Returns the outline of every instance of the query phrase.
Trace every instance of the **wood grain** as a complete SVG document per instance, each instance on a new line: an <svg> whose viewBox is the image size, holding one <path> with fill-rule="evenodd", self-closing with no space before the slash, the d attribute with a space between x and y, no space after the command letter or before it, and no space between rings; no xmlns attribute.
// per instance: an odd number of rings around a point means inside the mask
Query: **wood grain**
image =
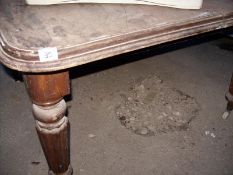
<svg viewBox="0 0 233 175"><path fill-rule="evenodd" d="M69 129L69 122L67 117L65 116L66 112L66 103L62 98L70 92L69 79L68 72L54 72L56 73L44 74L25 74L24 77L26 88L31 99L33 103L32 107L34 116L36 121L36 127L37 133L50 169L49 174L64 175L72 175L72 169L70 165L70 152Z"/></svg>
<svg viewBox="0 0 233 175"><path fill-rule="evenodd" d="M47 74L25 74L24 77L26 87L31 98L33 104L36 104L41 106L45 106L52 105L60 101L64 96L69 94L70 92L69 76L69 72L65 71L67 72L59 72Z"/></svg>
<svg viewBox="0 0 233 175"><path fill-rule="evenodd" d="M232 96L233 96L233 75L232 73L231 83L230 81L229 91Z"/></svg>
<svg viewBox="0 0 233 175"><path fill-rule="evenodd" d="M232 0L205 0L202 9L198 10L184 10L154 6L134 5L86 4L68 4L52 6L27 6L19 0L2 0L0 6L0 19L1 23L0 28L1 33L0 38L0 61L8 67L21 71L28 72L48 72L61 70L99 60L139 49L184 38L222 29L233 26L233 5ZM38 49L46 47L58 47L59 60L45 62L40 62L38 55ZM56 11L56 17L53 16Z"/></svg>
<svg viewBox="0 0 233 175"><path fill-rule="evenodd" d="M227 102L227 107L225 112L223 113L222 117L223 119L227 119L228 118L230 114L233 109L233 73L232 76L229 87L229 91L227 92L225 96L228 103Z"/></svg>
<svg viewBox="0 0 233 175"><path fill-rule="evenodd" d="M57 174L66 172L67 171L70 164L69 151L70 153L69 146L69 125L68 120L65 116L65 118L63 122L60 126L56 125L52 126L55 128L47 129L46 129L42 127L37 123L36 125L37 133L39 137L40 141L50 169L53 173ZM57 127L56 131L54 131L56 127Z"/></svg>

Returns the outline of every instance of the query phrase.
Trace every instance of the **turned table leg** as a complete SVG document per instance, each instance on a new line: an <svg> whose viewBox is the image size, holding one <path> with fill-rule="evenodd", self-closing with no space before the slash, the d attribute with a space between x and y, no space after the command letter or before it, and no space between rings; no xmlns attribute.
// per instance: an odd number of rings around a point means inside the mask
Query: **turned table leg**
<svg viewBox="0 0 233 175"><path fill-rule="evenodd" d="M224 112L223 117L222 115L223 119L225 119L229 116L231 111L233 110L233 73L232 76L229 88L229 92L226 93L226 98L228 102L226 112Z"/></svg>
<svg viewBox="0 0 233 175"><path fill-rule="evenodd" d="M32 106L33 112L36 122L36 130L46 158L48 163L49 169L49 175L72 175L72 170L70 164L69 131L69 125L68 118L65 116L66 112L66 104L62 97L70 93L69 72L62 72L60 73L36 74L25 74L24 79L27 90L33 104Z"/></svg>

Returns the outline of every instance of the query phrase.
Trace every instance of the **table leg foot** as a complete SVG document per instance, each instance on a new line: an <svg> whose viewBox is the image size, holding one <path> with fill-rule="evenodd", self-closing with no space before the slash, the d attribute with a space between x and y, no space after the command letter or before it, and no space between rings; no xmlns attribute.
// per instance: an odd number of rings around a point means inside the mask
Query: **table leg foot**
<svg viewBox="0 0 233 175"><path fill-rule="evenodd" d="M226 99L228 102L226 110L223 114L222 117L223 119L227 119L231 113L231 112L233 109L233 74L232 76L229 88L229 92L227 92L225 98L226 96Z"/></svg>
<svg viewBox="0 0 233 175"><path fill-rule="evenodd" d="M69 166L67 171L63 173L59 174L54 174L53 171L50 170L48 174L49 175L73 175L73 170L71 166Z"/></svg>

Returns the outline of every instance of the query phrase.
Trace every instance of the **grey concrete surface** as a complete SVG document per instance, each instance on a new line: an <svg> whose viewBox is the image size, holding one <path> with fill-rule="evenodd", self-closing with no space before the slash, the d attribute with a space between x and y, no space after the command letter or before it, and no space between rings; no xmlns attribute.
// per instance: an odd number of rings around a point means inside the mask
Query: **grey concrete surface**
<svg viewBox="0 0 233 175"><path fill-rule="evenodd" d="M69 117L71 124L71 160L75 175L233 175L233 115L226 120L222 120L221 116L226 106L224 95L227 90L233 69L233 41L227 38L221 38L215 40L203 42L197 40L193 45L185 42L176 47L170 46L160 49L154 48L143 51L144 53L134 53L121 57L118 62L114 61L106 61L80 67L71 70L72 84L72 98L68 101L69 111ZM148 77L150 75L156 75L171 86L176 88L195 98L201 107L199 115L190 124L190 128L185 131L177 131L166 133L162 133L149 137L145 137L135 134L121 125L115 114L115 108L120 102L120 93L126 93L137 82ZM31 111L31 105L22 82L18 82L13 79L10 72L2 66L0 70L0 175L45 175L48 168L34 128L34 121ZM206 131L214 133L215 137L206 135ZM135 59L131 61L134 57L144 59ZM91 133L95 137L89 137Z"/></svg>

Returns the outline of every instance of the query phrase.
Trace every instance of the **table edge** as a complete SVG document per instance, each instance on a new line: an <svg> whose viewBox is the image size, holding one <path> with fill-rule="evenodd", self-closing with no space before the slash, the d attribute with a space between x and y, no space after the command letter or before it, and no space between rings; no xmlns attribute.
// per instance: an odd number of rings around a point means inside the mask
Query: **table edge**
<svg viewBox="0 0 233 175"><path fill-rule="evenodd" d="M4 37L0 30L0 61L6 66L12 69L24 72L49 72L61 70L81 65L103 59L117 55L140 49L188 37L193 36L204 33L226 28L233 26L233 12L224 15L212 16L208 16L197 19L187 22L178 23L174 25L170 26L169 25L161 28L156 27L154 28L150 28L125 34L102 39L91 42L73 46L61 48L58 48L59 58L58 60L45 62L39 62L38 51L35 49L30 50L18 48L9 43Z"/></svg>

